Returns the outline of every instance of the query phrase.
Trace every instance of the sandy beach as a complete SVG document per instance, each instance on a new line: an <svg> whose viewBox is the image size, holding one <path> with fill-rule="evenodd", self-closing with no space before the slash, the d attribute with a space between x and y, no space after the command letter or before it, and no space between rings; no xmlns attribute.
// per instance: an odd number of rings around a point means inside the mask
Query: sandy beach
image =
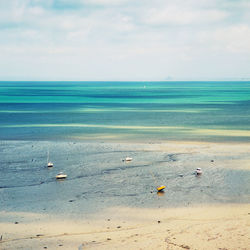
<svg viewBox="0 0 250 250"><path fill-rule="evenodd" d="M194 182L187 193L182 194L185 200L185 195L190 197L195 196L187 202L171 203L175 189L175 185L179 185L178 178L171 187L171 177L165 193L158 194L154 191L146 190L144 196L136 195L135 199L147 198L156 203L151 207L145 200L138 204L129 200L125 201L119 205L112 204L112 196L107 197L107 203L94 211L94 206L104 193L93 201L93 211L88 210L91 206L84 209L85 203L92 200L75 195L80 199L70 200L65 192L65 203L55 203L48 197L46 208L45 203L38 201L36 206L34 199L27 200L23 210L20 201L11 200L11 195L16 193L21 188L17 187L2 189L2 204L8 204L0 210L0 249L6 250L13 249L225 249L249 249L250 241L250 206L248 193L242 194L241 190L249 191L249 177L242 183L233 183L228 185L237 185L232 189L237 189L238 185L242 185L232 197L221 190L224 195L221 200L214 196L210 197L213 191L209 191L205 196L199 196L200 191L206 193L206 188L213 188L201 183L206 181L206 174L213 170L212 174L222 170L220 181L229 174L244 174L250 170L250 145L246 143L236 144L182 142L170 142L166 143L142 144L101 144L105 151L108 147L113 153L113 148L124 150L130 147L150 154L166 152L171 156L179 156L164 164L168 167L174 167L173 172L180 166L188 171L201 165L204 172L202 178L198 180L200 184ZM19 150L16 143L1 144L5 148L11 148L14 144L17 152L24 150L32 145L22 142ZM71 190L83 188L73 183L73 179L61 183L58 190L71 181ZM56 182L48 182L37 187L37 192L41 192L41 200L44 199L41 189ZM20 187L28 193L36 187ZM31 146L39 151L42 143L38 143ZM194 176L188 175L184 181L193 181ZM124 200L127 196L122 194L117 197L117 200ZM5 194L3 190L8 190L13 193ZM185 191L181 189L175 194L180 194ZM133 164L136 164L136 158L133 158ZM212 182L208 185L215 185L217 182ZM76 148L82 145L74 144ZM131 165L126 165L126 171ZM199 188L198 193L193 190ZM113 192L118 192L118 188ZM220 193L216 188L216 192Z"/></svg>
<svg viewBox="0 0 250 250"><path fill-rule="evenodd" d="M230 204L221 206L192 207L169 209L137 209L117 207L101 213L94 216L88 220L83 220L75 221L35 214L16 213L0 212L2 233L4 229L3 237L1 243L1 249L249 249L250 239L250 205L241 205Z"/></svg>

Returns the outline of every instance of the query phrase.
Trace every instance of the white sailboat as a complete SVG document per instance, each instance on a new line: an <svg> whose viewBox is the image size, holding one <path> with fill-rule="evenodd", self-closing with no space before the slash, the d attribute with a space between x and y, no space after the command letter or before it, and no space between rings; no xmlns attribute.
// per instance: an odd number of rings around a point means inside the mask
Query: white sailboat
<svg viewBox="0 0 250 250"><path fill-rule="evenodd" d="M201 175L202 173L202 172L201 168L197 168L195 172L196 175Z"/></svg>
<svg viewBox="0 0 250 250"><path fill-rule="evenodd" d="M133 158L131 157L127 157L126 156L125 161L132 161Z"/></svg>
<svg viewBox="0 0 250 250"><path fill-rule="evenodd" d="M63 172L60 172L60 173L56 175L56 179L64 179L68 176L65 174L63 174Z"/></svg>
<svg viewBox="0 0 250 250"><path fill-rule="evenodd" d="M133 160L133 158L131 157L125 157L127 158L123 158L122 161L125 162L129 162Z"/></svg>
<svg viewBox="0 0 250 250"><path fill-rule="evenodd" d="M48 149L47 160L47 167L53 167L53 163L50 161L49 160L49 151Z"/></svg>

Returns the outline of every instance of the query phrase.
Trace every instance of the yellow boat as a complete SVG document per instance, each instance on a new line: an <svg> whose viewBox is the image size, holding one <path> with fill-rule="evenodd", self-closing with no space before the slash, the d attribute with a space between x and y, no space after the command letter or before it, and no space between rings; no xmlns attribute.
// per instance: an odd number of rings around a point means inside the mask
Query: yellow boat
<svg viewBox="0 0 250 250"><path fill-rule="evenodd" d="M157 188L158 193L159 192L163 191L163 190L167 187L163 185L158 187Z"/></svg>

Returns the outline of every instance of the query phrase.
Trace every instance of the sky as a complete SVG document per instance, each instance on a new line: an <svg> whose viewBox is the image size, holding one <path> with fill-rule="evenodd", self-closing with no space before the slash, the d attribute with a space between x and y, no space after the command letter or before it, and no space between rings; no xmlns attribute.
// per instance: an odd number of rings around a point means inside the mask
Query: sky
<svg viewBox="0 0 250 250"><path fill-rule="evenodd" d="M250 79L250 0L0 0L0 80L41 80L120 81L146 81L185 80L212 80Z"/></svg>

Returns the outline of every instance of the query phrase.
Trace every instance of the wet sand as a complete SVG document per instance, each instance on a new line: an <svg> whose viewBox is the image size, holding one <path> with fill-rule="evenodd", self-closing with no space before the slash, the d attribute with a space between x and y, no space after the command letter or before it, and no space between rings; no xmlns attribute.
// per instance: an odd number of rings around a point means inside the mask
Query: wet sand
<svg viewBox="0 0 250 250"><path fill-rule="evenodd" d="M188 203L184 205L180 203L171 207L167 205L169 201L150 207L143 202L136 206L124 205L116 206L112 203L108 206L92 211L81 210L81 205L85 203L83 198L81 202L69 202L68 196L65 202L64 210L60 210L61 203L53 203L52 196L46 203L53 204L43 211L42 207L45 203L35 205L31 203L21 207L19 203L6 196L13 194L20 189L16 188L7 188L8 192L2 202L8 200L6 207L2 206L0 212L0 249L137 249L249 249L250 241L250 206L248 194L239 194L239 201L233 197L234 203L229 201L212 203L207 197L199 203L199 192L195 193L197 202ZM144 152L165 152L169 154L180 154L185 155L177 161L168 162L168 166L176 167L180 165L185 169L193 169L199 166L204 166L205 172L216 167L216 169L231 169L247 173L250 169L250 144L245 143L239 144L180 142L170 142L168 143L140 144L135 146ZM175 189L167 189L162 198L171 198L171 193ZM151 194L147 189L145 196L153 195L157 197L160 202L162 197L155 193ZM25 187L21 190L31 190L40 191L38 187ZM242 185L249 191L248 177ZM73 186L76 181L67 182L73 189L82 188ZM118 147L130 148L129 143ZM120 195L117 199L124 200L125 196ZM72 204L76 207L72 210L68 210ZM62 190L65 181L57 190ZM16 145L7 143L4 147ZM106 145L105 148L113 148L114 146ZM29 146L24 143L20 148ZM207 171L205 167L212 164ZM10 206L10 202L16 205ZM201 183L205 178L199 180ZM194 177L190 176L188 180Z"/></svg>

